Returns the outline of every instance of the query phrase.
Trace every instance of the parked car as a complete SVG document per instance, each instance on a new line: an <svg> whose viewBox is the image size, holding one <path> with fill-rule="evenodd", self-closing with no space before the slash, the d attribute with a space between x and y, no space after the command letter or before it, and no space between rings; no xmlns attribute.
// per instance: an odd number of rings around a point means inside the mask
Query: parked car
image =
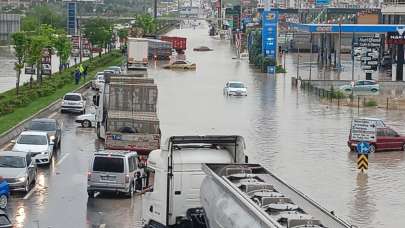
<svg viewBox="0 0 405 228"><path fill-rule="evenodd" d="M391 56L387 55L385 57L384 55L381 61L381 66L384 68L388 68L392 67L393 62Z"/></svg>
<svg viewBox="0 0 405 228"><path fill-rule="evenodd" d="M107 70L111 70L114 71L115 74L121 74L122 72L121 67L117 66L111 66L107 68Z"/></svg>
<svg viewBox="0 0 405 228"><path fill-rule="evenodd" d="M355 82L354 86L350 85L344 85L340 87L340 90L343 91L347 92L356 91L368 92L372 92L374 93L379 91L379 85L376 81L372 80L360 80Z"/></svg>
<svg viewBox="0 0 405 228"><path fill-rule="evenodd" d="M78 116L75 121L75 122L80 123L82 127L87 128L94 127L96 125L96 121L95 114L93 113L87 113L89 114L85 114Z"/></svg>
<svg viewBox="0 0 405 228"><path fill-rule="evenodd" d="M104 80L104 72L97 72L96 76L95 77L92 81L91 84L91 88L95 90L96 90L100 89L102 85L103 85L105 81Z"/></svg>
<svg viewBox="0 0 405 228"><path fill-rule="evenodd" d="M115 71L110 69L107 69L103 71L104 76L110 74L115 74Z"/></svg>
<svg viewBox="0 0 405 228"><path fill-rule="evenodd" d="M231 96L247 96L247 88L244 84L244 83L237 81L231 81L227 82L223 90L224 95Z"/></svg>
<svg viewBox="0 0 405 228"><path fill-rule="evenodd" d="M84 114L85 112L86 103L86 99L79 93L67 93L63 98L62 102L61 111L62 113L66 111L73 112L78 112Z"/></svg>
<svg viewBox="0 0 405 228"><path fill-rule="evenodd" d="M372 153L378 151L384 151L401 150L405 151L405 136L399 134L395 131L389 127L377 127L377 139L375 143L374 142L370 144L370 153ZM356 141L350 140L351 137L350 132L349 136L348 145L351 150L351 151L355 151L358 142Z"/></svg>
<svg viewBox="0 0 405 228"><path fill-rule="evenodd" d="M91 162L88 174L88 180L87 191L89 197L94 197L94 192L108 192L125 193L128 197L132 197L135 189L135 178L141 175L136 175L138 171L138 157L136 152L106 150L94 153Z"/></svg>
<svg viewBox="0 0 405 228"><path fill-rule="evenodd" d="M178 60L163 66L164 69L196 69L196 64L185 60Z"/></svg>
<svg viewBox="0 0 405 228"><path fill-rule="evenodd" d="M192 50L197 51L212 51L213 49L208 48L210 47L204 46L200 46L195 48Z"/></svg>
<svg viewBox="0 0 405 228"><path fill-rule="evenodd" d="M8 200L10 195L10 191L9 184L1 175L0 178L0 209L6 209L8 204ZM3 164L0 164L0 169L2 165ZM1 221L0 224L1 226ZM0 161L1 163L1 159Z"/></svg>
<svg viewBox="0 0 405 228"><path fill-rule="evenodd" d="M35 119L31 120L31 121L26 129L32 131L40 131L47 132L50 139L53 143L54 145L54 149L59 148L61 143L61 129L62 125L58 120L46 118L41 118L43 119Z"/></svg>
<svg viewBox="0 0 405 228"><path fill-rule="evenodd" d="M0 153L0 173L7 182L10 189L14 191L18 191L29 192L29 191L36 180L37 170L36 164L33 158L31 153L20 152L10 151L4 151ZM3 197L0 201L5 199Z"/></svg>
<svg viewBox="0 0 405 228"><path fill-rule="evenodd" d="M7 214L2 210L0 210L0 228L12 228L13 226Z"/></svg>
<svg viewBox="0 0 405 228"><path fill-rule="evenodd" d="M11 142L15 143L12 149L12 151L20 152L24 152L31 153L32 157L36 164L49 164L52 159L53 155L53 149L54 145L47 132L31 131L23 131L17 138L17 140Z"/></svg>

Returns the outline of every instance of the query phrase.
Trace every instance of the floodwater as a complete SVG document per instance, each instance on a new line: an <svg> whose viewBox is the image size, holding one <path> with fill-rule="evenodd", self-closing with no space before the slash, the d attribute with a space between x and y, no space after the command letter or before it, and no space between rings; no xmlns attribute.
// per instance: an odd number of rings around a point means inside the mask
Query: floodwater
<svg viewBox="0 0 405 228"><path fill-rule="evenodd" d="M158 67L149 71L157 81L159 88L159 115L164 139L172 135L197 134L218 134L225 133L238 134L245 137L250 162L260 163L293 186L297 188L343 219L359 227L373 228L382 227L401 227L405 222L405 170L404 151L375 153L369 157L369 169L367 174L359 174L356 168L356 155L348 151L347 143L351 119L358 116L370 116L382 118L391 126L400 132L405 133L404 113L377 109L360 110L340 107L332 107L320 104L318 98L291 87L291 77L295 75L296 69L291 57L286 63L289 73L270 76L258 72L250 67L247 60L238 60L232 59L235 55L228 41L208 37L208 30L204 25L195 30L191 28L172 31L169 35L188 36L187 59L197 64L197 71L180 71L164 70ZM224 97L222 90L228 80L239 80L246 83L249 93L247 97ZM193 52L192 48L200 45L207 46L215 50L210 52Z"/></svg>

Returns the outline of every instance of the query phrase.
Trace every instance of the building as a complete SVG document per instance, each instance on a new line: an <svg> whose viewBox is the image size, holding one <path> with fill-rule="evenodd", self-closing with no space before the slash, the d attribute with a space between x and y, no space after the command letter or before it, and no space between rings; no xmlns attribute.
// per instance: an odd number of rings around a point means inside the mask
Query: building
<svg viewBox="0 0 405 228"><path fill-rule="evenodd" d="M20 31L20 23L21 15L15 14L0 14L0 41L3 42L8 42L12 33Z"/></svg>

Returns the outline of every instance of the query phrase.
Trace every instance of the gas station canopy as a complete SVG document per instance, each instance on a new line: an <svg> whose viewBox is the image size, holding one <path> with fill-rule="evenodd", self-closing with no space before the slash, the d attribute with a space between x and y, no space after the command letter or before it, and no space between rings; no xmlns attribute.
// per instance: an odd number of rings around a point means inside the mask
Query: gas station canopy
<svg viewBox="0 0 405 228"><path fill-rule="evenodd" d="M378 33L397 32L400 34L404 33L405 29L405 25L378 24L303 24L291 23L288 25L292 28L302 32L315 33Z"/></svg>

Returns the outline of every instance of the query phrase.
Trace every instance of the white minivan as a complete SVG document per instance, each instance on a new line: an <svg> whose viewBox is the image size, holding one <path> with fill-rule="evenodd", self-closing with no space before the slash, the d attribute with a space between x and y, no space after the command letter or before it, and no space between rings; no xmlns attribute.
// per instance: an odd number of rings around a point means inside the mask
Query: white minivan
<svg viewBox="0 0 405 228"><path fill-rule="evenodd" d="M86 113L85 112L86 104L86 99L79 93L67 93L63 98L61 106L61 111L62 113L67 111L70 112L78 112L82 114Z"/></svg>
<svg viewBox="0 0 405 228"><path fill-rule="evenodd" d="M108 192L123 193L130 197L132 197L135 190L136 179L141 176L140 170L138 168L138 157L137 152L111 150L106 150L102 151L99 151L94 154L91 160L88 173L88 180L87 191L90 198L94 197L94 192Z"/></svg>

